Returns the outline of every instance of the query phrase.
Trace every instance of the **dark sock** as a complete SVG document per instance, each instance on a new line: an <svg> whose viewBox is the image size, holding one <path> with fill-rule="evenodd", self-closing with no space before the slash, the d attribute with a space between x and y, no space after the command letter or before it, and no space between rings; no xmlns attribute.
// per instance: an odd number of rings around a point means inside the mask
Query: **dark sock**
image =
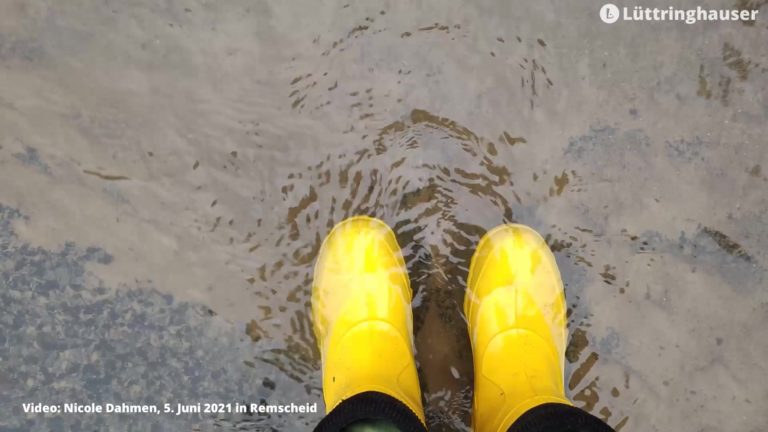
<svg viewBox="0 0 768 432"><path fill-rule="evenodd" d="M553 403L549 403L534 407L526 412L513 423L508 430L508 432L614 432L614 430L600 419L578 408L563 404Z"/></svg>
<svg viewBox="0 0 768 432"><path fill-rule="evenodd" d="M395 398L380 392L364 392L351 397L343 401L322 419L315 429L315 432L344 432L350 427L362 421L379 420L385 420L399 432L426 432L426 428L412 410L402 402Z"/></svg>

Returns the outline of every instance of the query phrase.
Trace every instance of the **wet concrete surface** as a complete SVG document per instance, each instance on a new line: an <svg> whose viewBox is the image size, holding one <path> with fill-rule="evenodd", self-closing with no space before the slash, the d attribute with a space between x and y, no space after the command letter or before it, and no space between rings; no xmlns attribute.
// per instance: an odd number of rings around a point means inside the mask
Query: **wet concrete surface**
<svg viewBox="0 0 768 432"><path fill-rule="evenodd" d="M768 25L763 16L753 23L601 23L598 2L536 2L525 6L499 1L345 2L67 1L7 0L0 3L0 430L307 430L319 420L319 415L143 416L139 415L49 416L22 413L22 402L321 402L319 363L308 304L312 265L323 236L336 221L360 212L380 217L393 227L406 256L414 289L414 328L427 416L433 430L469 430L472 366L461 305L472 247L486 230L507 220L529 224L545 235L557 258L566 285L570 334L565 385L574 402L620 430L762 430L768 422L766 248L768 244ZM757 7L766 15L765 2L686 3L687 7ZM643 6L670 6L653 0Z"/></svg>

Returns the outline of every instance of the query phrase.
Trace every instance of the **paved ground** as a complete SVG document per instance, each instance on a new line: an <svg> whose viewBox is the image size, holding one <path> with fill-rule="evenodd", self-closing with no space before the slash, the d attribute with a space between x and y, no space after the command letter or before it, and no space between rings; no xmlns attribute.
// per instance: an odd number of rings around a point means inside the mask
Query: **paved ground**
<svg viewBox="0 0 768 432"><path fill-rule="evenodd" d="M619 430L759 431L768 424L766 247L768 243L768 8L762 0L685 2L690 6L763 8L755 23L602 23L597 15L601 2L532 2L525 7L502 1L341 2L75 1L3 0L0 11L0 430L211 430L304 430L317 422L318 415L290 416L41 416L22 413L21 402L320 402L319 360L311 329L308 302L311 267L320 242L333 223L358 212L379 216L392 225L405 252L413 281L416 343L428 415L434 431L468 429L472 364L460 309L469 257L482 232L506 220L530 224L547 236L563 272L570 309L566 381L569 397ZM651 0L643 6L670 6Z"/></svg>

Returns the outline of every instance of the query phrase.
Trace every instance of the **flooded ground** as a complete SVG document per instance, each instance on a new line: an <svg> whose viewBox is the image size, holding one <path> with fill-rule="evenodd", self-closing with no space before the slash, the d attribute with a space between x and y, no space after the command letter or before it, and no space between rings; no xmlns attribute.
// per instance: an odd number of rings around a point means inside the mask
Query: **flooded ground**
<svg viewBox="0 0 768 432"><path fill-rule="evenodd" d="M514 221L531 225L545 235L561 266L570 313L566 384L569 397L619 430L759 431L768 423L767 267L768 263L768 24L762 15L754 23L601 23L598 2L532 2L524 6L502 1L338 2L295 1L161 2L2 0L0 12L0 430L309 430L321 415L24 415L21 402L68 403L321 402L319 360L310 323L309 292L312 266L322 238L334 223L357 213L380 217L393 227L404 250L413 283L417 354L428 419L434 431L469 430L472 366L461 307L470 255L481 234L499 223ZM689 7L756 8L768 16L765 0L687 2ZM654 0L642 6L670 6Z"/></svg>

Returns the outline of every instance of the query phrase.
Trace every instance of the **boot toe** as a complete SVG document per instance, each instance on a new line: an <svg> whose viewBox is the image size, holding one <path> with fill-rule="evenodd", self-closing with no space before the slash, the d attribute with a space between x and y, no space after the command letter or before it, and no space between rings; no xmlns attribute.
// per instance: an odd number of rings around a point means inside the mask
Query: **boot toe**
<svg viewBox="0 0 768 432"><path fill-rule="evenodd" d="M471 261L464 305L464 311L469 321L482 300L494 290L503 287L512 287L523 288L527 286L536 289L538 294L548 297L547 301L551 300L551 294L556 295L562 290L559 272L554 257L544 239L534 230L528 226L517 224L509 224L496 227L483 236Z"/></svg>
<svg viewBox="0 0 768 432"><path fill-rule="evenodd" d="M349 300L362 292L357 288L368 286L367 295L375 295L371 291L371 287L397 287L406 301L410 302L411 292L404 261L394 233L384 222L378 219L365 216L355 216L338 223L328 235L322 245L316 262L312 293L312 301L316 335L321 339L325 336L328 324L334 321Z"/></svg>

